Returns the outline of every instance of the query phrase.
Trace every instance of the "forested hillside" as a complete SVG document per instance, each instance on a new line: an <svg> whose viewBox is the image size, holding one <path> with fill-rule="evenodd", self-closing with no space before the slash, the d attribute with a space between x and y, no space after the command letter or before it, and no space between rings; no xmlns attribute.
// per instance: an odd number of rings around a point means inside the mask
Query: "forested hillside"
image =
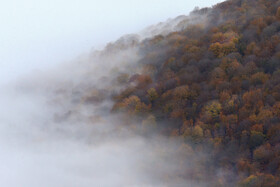
<svg viewBox="0 0 280 187"><path fill-rule="evenodd" d="M145 132L158 133L168 137L180 139L182 155L193 154L196 150L208 152L209 154L200 165L196 165L194 170L178 173L178 177L190 178L196 180L207 177L209 181L209 186L223 186L227 185L240 186L280 186L280 31L280 0L228 0L211 8L197 9L192 12L189 17L183 19L178 23L176 32L166 33L141 41L132 38L128 46L140 46L139 54L141 58L135 68L139 69L138 74L122 73L116 78L115 82L123 87L120 93L113 95L115 104L111 112L116 113L124 112L125 122L130 129L141 129ZM120 44L116 43L107 46L106 50L111 51L113 47L125 47ZM189 22L194 15L196 21ZM217 176L217 168L222 170ZM140 119L142 123L136 123Z"/></svg>

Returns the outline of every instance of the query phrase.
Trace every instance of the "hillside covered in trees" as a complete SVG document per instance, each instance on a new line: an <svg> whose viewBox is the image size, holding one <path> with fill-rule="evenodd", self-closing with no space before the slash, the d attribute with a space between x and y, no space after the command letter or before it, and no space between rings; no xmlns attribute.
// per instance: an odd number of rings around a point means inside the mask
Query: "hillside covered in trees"
<svg viewBox="0 0 280 187"><path fill-rule="evenodd" d="M127 48L135 46L139 47L140 59L137 63L138 73L120 73L114 82L122 87L120 92L112 95L115 103L112 109L112 113L124 113L125 123L131 129L140 129L152 136L154 132L159 133L172 139L177 138L181 143L180 150L183 156L177 159L182 159L182 167L184 167L184 155L190 155L199 150L210 154L205 158L190 171L177 173L178 177L188 178L198 180L206 177L209 181L209 186L266 186L273 187L280 186L280 27L280 0L228 0L211 8L197 9L192 12L189 17L180 20L177 24L177 32L161 33L151 38L140 41L132 36L125 46L121 42L108 45L105 51L112 52L114 48ZM219 168L221 172L217 175Z"/></svg>

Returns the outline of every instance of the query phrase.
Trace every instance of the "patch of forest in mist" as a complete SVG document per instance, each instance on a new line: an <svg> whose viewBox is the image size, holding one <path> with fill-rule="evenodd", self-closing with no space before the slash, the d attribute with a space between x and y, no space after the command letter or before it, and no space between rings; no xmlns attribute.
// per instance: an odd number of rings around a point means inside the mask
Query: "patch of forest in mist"
<svg viewBox="0 0 280 187"><path fill-rule="evenodd" d="M1 141L6 143L3 150L18 156L10 157L4 154L0 157L4 162L3 168L16 168L16 164L20 165L18 173L14 175L19 181L11 181L7 173L2 173L6 178L2 184L16 186L20 183L27 186L66 186L210 186L233 186L272 187L280 186L280 31L280 0L228 0L209 8L196 9L187 16L181 16L147 28L140 33L123 36L115 42L109 43L103 50L95 51L72 62L48 71L35 73L9 86L1 96L1 104L6 107L1 110L0 122L7 125L1 125ZM28 170L32 174L36 174L36 179L24 172ZM30 165L34 160L38 165Z"/></svg>

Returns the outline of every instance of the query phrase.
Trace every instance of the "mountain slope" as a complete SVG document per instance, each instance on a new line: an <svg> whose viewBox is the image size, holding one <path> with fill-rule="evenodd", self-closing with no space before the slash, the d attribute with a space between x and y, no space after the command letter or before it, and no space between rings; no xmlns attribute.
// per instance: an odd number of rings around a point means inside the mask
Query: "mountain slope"
<svg viewBox="0 0 280 187"><path fill-rule="evenodd" d="M226 172L213 179L216 186L222 186L226 184L245 186L280 186L280 179L280 57L280 0L229 0L215 6L211 9L195 10L194 14L198 19L184 27L184 20L191 19L191 16L176 22L176 31L168 34L155 31L160 34L144 41L138 41L132 45L139 46L140 59L137 64L137 73L122 73L117 79L123 88L121 93L114 95L115 103L113 112L125 112L130 119L126 122L131 128L135 128L131 116L137 120L141 120L142 125L137 125L145 131L159 132L165 136L180 138L183 145L190 142L192 147L184 151L197 150L206 150L211 156L204 162L212 162L198 167L195 171L177 174L187 178L191 176L198 180L201 176L210 174L204 170L212 171L221 168ZM201 20L197 16L201 14Z"/></svg>

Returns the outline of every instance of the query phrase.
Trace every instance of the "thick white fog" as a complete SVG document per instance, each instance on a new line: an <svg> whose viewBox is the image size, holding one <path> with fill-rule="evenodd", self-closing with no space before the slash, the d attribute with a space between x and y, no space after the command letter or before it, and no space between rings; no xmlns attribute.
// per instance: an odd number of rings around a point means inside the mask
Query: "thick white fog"
<svg viewBox="0 0 280 187"><path fill-rule="evenodd" d="M132 68L138 58L137 49L132 48L111 54L91 54L71 63L65 64L44 72L30 75L19 81L3 87L0 97L1 106L0 111L0 143L1 147L0 154L1 165L0 170L0 186L24 186L28 187L37 186L87 186L162 186L169 185L176 186L195 185L204 186L204 184L174 176L174 172L183 171L187 169L178 167L182 164L177 161L181 149L188 149L188 147L179 147L178 140L171 141L156 134L152 137L145 137L129 130L122 124L120 116L110 112L112 105L109 95L104 94L101 100L92 102L87 100L87 94L101 90L111 93L119 89L119 85L113 85L111 81L114 77L114 72L127 72L136 73L136 69ZM201 153L194 154L190 153L186 158L190 170L193 166L193 157L199 158ZM117 67L127 67L122 69ZM130 62L126 65L125 61Z"/></svg>
<svg viewBox="0 0 280 187"><path fill-rule="evenodd" d="M114 52L92 52L92 47L99 48L127 33L138 33L147 26L183 14L187 14L197 6L210 6L220 1L188 1L184 0L164 1L157 0L143 1L130 1L126 0L114 1L85 1L65 0L53 1L13 0L1 3L0 10L0 148L0 186L14 187L59 186L80 187L99 186L208 186L191 180L173 176L175 172L185 172L187 168L180 168L176 158L180 156L179 151L188 147L178 147L177 140L171 141L157 135L147 138L129 130L121 124L120 116L110 113L113 104L110 93L119 92L120 86L112 82L117 72L130 74L137 73L138 69L133 67L139 57L136 47ZM204 153L191 153L185 157L190 170L195 163L192 159L206 156ZM88 98L92 95L98 98L92 101ZM148 34L146 29L141 36ZM156 31L148 33L149 37Z"/></svg>

